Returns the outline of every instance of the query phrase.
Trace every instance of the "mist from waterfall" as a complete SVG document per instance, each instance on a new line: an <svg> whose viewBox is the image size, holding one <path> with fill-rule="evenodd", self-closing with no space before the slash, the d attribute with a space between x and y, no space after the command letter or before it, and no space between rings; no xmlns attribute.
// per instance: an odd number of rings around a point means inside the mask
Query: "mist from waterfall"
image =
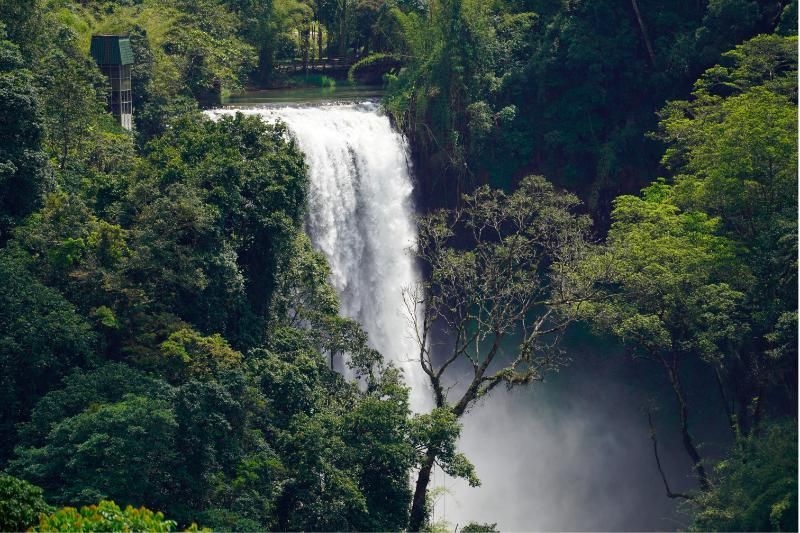
<svg viewBox="0 0 800 533"><path fill-rule="evenodd" d="M342 315L358 321L367 332L372 346L403 370L411 391L411 407L419 412L429 403L424 376L418 363L412 360L419 351L402 300L402 289L418 283L419 275L408 249L416 244L412 182L406 143L403 137L393 129L387 116L380 112L378 103L272 107L212 111L210 115L241 113L259 116L267 122L281 121L286 123L305 155L310 177L308 204L307 231L316 249L324 253L332 271L332 283L340 295Z"/></svg>

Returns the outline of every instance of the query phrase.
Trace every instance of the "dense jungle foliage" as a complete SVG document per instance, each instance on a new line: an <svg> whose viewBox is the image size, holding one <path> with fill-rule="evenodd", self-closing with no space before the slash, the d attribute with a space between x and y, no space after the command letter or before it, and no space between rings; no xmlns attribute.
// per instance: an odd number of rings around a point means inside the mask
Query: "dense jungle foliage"
<svg viewBox="0 0 800 533"><path fill-rule="evenodd" d="M474 391L451 403L441 387L432 413L412 414L402 373L381 359L358 324L341 317L328 266L303 231L308 181L303 155L284 127L241 115L209 121L197 103L280 78L286 62L308 67L335 59L352 64L351 78L377 68L388 88L384 106L410 141L421 186L435 211L420 222L422 244L433 244L425 292L444 306L469 281L476 292L459 302L469 332L474 301L489 302L482 324L500 323L498 308L525 310L505 318L503 335L537 312L542 330L580 320L625 343L633 364L653 364L673 392L674 425L651 425L657 462L659 433L676 432L692 465L697 489L677 494L661 470L666 493L684 502L697 530L797 530L797 1L518 0L0 0L0 436L0 530L165 530L197 526L225 530L430 530L428 482L417 475L434 465L478 484L475 470L457 448L461 417L475 400L501 384L510 388L541 379L532 341L518 345L520 367L480 373ZM90 36L99 33L129 33L133 50L134 132L123 131L106 111L106 82L88 53ZM707 458L692 429L703 423L694 399L720 396L732 444L725 459ZM457 234L495 218L498 240L476 237L466 251ZM331 359L346 354L355 382L332 370ZM707 384L685 379L699 365L716 378ZM494 525L470 524L463 531L494 530Z"/></svg>
<svg viewBox="0 0 800 533"><path fill-rule="evenodd" d="M449 204L474 186L486 183L507 187L526 174L539 174L584 197L601 227L606 228L613 198L622 193L635 192L659 172L658 160L665 146L647 134L658 127L657 111L669 100L686 98L695 80L707 69L722 61L721 54L760 33L796 34L797 3L776 1L718 0L695 2L664 2L656 0L612 0L553 2L531 0L488 2L465 0L440 0L418 10L391 9L391 30L396 47L392 52L405 60L404 69L394 69L386 75L392 83L386 106L413 140L419 163L437 180L429 184L436 197Z"/></svg>

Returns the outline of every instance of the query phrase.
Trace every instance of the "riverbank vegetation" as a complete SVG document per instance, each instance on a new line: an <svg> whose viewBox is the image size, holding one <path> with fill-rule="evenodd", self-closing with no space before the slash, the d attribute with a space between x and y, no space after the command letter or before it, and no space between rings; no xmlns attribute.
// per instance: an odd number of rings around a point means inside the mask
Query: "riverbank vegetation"
<svg viewBox="0 0 800 533"><path fill-rule="evenodd" d="M587 199L596 221L605 227L613 200L618 194L635 192L659 171L658 161L665 146L647 134L658 126L657 112L669 100L687 98L697 77L722 60L721 54L759 33L796 34L796 4L789 2L720 1L685 3L628 1L572 2L439 0L419 9L393 8L384 31L394 36L395 54L404 59L403 66L388 72L391 84L386 106L411 139L423 170L435 178L430 193L449 206L464 192L482 184L509 187L524 175L539 174Z"/></svg>
<svg viewBox="0 0 800 533"><path fill-rule="evenodd" d="M716 0L680 4L655 0L580 2L441 0L427 2L368 0L0 0L0 435L0 530L83 528L87 530L207 528L227 530L395 530L432 528L426 476L434 464L477 485L480 475L457 449L461 417L479 397L542 380L548 371L566 363L554 341L572 321L583 321L624 344L631 364L651 365L673 396L648 412L655 458L667 495L681 502L697 530L797 530L797 2ZM308 181L305 158L285 128L240 115L212 122L198 111L201 102L282 76L281 62L298 62L305 71L334 61L379 72L388 88L384 107L409 140L429 213L420 219L420 255L429 277L406 296L421 335L420 362L432 385L434 410L413 414L402 372L382 360L359 325L341 316L328 265L303 232ZM134 131L125 131L105 110L106 81L87 53L91 34L129 32L135 59L132 75ZM697 487L676 492L658 458L666 431L678 434ZM715 417L729 430L724 457L709 455L694 430ZM472 368L473 381L461 395L452 390L445 372L451 365ZM430 354L430 337L446 331L456 339L448 356ZM352 380L334 371L332 361L345 353ZM711 398L722 406L717 414L701 408ZM314 77L324 86L335 82L321 71Z"/></svg>

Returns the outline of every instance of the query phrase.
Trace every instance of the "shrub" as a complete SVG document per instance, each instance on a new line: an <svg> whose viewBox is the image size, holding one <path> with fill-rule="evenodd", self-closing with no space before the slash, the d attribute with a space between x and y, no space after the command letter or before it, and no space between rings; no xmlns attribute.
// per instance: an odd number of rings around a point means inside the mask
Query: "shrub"
<svg viewBox="0 0 800 533"><path fill-rule="evenodd" d="M136 531L165 532L174 531L177 525L175 521L165 519L162 513L152 511L143 507L136 509L129 505L123 510L112 501L100 501L98 505L85 506L78 509L71 507L64 507L49 515L42 515L39 522L39 530L43 532L57 531L88 532L103 532ZM195 531L197 526L192 526Z"/></svg>
<svg viewBox="0 0 800 533"><path fill-rule="evenodd" d="M53 508L47 504L43 497L42 489L23 480L8 475L0 474L0 531L22 531L34 526L37 522L40 514L52 512Z"/></svg>
<svg viewBox="0 0 800 533"><path fill-rule="evenodd" d="M793 422L771 424L760 435L743 438L737 443L729 457L719 463L715 469L718 479L711 489L701 494L694 503L698 506L691 529L695 531L797 531L797 425Z"/></svg>

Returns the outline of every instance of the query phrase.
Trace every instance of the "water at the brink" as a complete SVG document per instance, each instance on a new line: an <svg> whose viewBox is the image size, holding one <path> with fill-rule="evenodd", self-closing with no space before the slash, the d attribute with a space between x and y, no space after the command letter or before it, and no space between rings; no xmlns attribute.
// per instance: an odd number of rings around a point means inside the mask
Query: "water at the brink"
<svg viewBox="0 0 800 533"><path fill-rule="evenodd" d="M372 346L403 370L411 391L412 408L419 411L426 405L426 390L424 376L416 359L418 351L403 303L402 289L417 283L419 274L408 251L416 242L412 196L413 186L410 174L406 142L374 103L307 106L263 107L209 111L210 116L238 112L260 116L267 122L284 121L305 154L310 173L307 230L315 247L326 255L332 271L332 283L340 294L342 314L358 321L368 333Z"/></svg>

